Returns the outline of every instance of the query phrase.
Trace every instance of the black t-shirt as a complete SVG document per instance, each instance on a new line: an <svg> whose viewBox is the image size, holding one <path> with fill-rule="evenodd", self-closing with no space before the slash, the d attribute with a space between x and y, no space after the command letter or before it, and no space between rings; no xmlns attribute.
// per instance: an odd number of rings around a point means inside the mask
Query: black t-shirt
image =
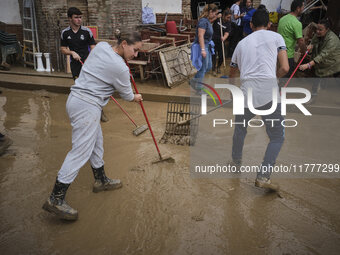
<svg viewBox="0 0 340 255"><path fill-rule="evenodd" d="M214 21L213 26L214 34L213 32L213 37L214 39L218 39L222 37L220 27L220 20L218 19ZM222 22L222 30L223 36L226 32L229 33L231 32L231 22Z"/></svg>
<svg viewBox="0 0 340 255"><path fill-rule="evenodd" d="M86 27L82 26L81 26L77 32L78 33L74 33L70 26L68 27L62 31L61 36L61 46L65 47L69 47L70 50L74 51L81 57L82 61L86 61L85 60L89 54L89 47L90 45L94 45L96 44L92 33L90 29ZM72 55L71 58L73 60Z"/></svg>

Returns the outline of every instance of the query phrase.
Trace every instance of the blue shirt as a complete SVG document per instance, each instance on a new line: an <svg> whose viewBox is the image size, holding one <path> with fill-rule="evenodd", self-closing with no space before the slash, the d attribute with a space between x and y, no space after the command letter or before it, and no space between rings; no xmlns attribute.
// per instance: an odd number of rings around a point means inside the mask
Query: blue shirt
<svg viewBox="0 0 340 255"><path fill-rule="evenodd" d="M242 22L243 20L244 29L243 29L245 34L248 35L252 33L253 32L250 26L250 22L254 13L255 13L256 9L250 9L252 10L248 11L246 15L244 16Z"/></svg>
<svg viewBox="0 0 340 255"><path fill-rule="evenodd" d="M210 22L207 18L201 18L198 22L197 27L195 41L193 42L197 43L199 42L198 37L198 28L204 29L205 31L204 38L204 42L205 44L209 43L212 39L213 33L213 28Z"/></svg>

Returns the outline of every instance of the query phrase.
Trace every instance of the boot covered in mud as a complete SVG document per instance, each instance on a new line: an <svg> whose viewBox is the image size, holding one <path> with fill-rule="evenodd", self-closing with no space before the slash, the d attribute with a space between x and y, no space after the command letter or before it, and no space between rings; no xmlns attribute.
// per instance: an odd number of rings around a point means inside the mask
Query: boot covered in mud
<svg viewBox="0 0 340 255"><path fill-rule="evenodd" d="M65 200L65 196L68 188L70 184L67 184L61 183L57 179L53 190L50 196L44 204L43 209L49 212L54 214L61 219L68 220L77 220L78 216L78 212L67 204Z"/></svg>
<svg viewBox="0 0 340 255"><path fill-rule="evenodd" d="M4 135L0 133L0 156L4 154L7 148L12 144L12 140L6 136L4 136Z"/></svg>
<svg viewBox="0 0 340 255"><path fill-rule="evenodd" d="M108 122L109 120L107 116L106 115L102 109L101 116L101 122Z"/></svg>
<svg viewBox="0 0 340 255"><path fill-rule="evenodd" d="M98 192L102 191L111 190L117 189L122 187L122 184L120 180L118 179L111 179L109 178L105 175L104 166L103 166L99 168L92 168L95 180L95 182L93 188L93 192L97 193Z"/></svg>

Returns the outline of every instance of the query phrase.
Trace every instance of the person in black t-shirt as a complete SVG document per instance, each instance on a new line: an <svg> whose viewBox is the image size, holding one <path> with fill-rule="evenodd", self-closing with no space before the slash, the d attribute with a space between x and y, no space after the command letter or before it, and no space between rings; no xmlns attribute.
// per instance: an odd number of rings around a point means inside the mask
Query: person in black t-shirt
<svg viewBox="0 0 340 255"><path fill-rule="evenodd" d="M68 9L67 14L70 22L70 26L63 30L61 34L61 52L66 55L71 55L71 70L73 78L74 79L78 78L81 70L82 64L86 59L89 54L89 46L92 50L95 46L95 41L92 33L90 29L81 25L82 21L82 14L80 10L76 7L72 7Z"/></svg>
<svg viewBox="0 0 340 255"><path fill-rule="evenodd" d="M61 34L61 52L66 55L71 55L71 62L70 64L71 68L72 76L74 80L78 78L81 70L82 66L89 54L89 48L92 50L95 46L95 41L92 33L90 29L81 25L82 23L82 13L78 8L74 7L70 7L67 13L69 20L70 26L63 30ZM104 122L108 121L108 119L102 110L101 120Z"/></svg>
<svg viewBox="0 0 340 255"><path fill-rule="evenodd" d="M217 73L220 73L220 67L223 62L223 52L222 47L224 47L224 43L227 38L228 38L230 33L231 33L231 14L230 10L225 10L223 14L222 23L222 31L223 35L221 35L220 21L219 17L213 24L213 28L214 32L213 35L213 39L215 46L215 55L212 56L212 70L214 75L216 75L216 58L218 57L217 69Z"/></svg>

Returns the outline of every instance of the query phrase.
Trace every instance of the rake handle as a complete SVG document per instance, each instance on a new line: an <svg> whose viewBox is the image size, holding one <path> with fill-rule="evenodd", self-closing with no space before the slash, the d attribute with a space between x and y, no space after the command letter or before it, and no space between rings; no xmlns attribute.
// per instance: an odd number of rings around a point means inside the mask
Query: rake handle
<svg viewBox="0 0 340 255"><path fill-rule="evenodd" d="M136 127L138 127L137 125L131 117L121 106L116 99L112 96L110 96L111 98L117 105L125 114Z"/></svg>
<svg viewBox="0 0 340 255"><path fill-rule="evenodd" d="M142 101L139 102L139 103L141 107L145 118L149 129L151 134L156 148L159 156L161 160L163 159L160 152L159 148L154 135L150 124L143 105ZM132 82L133 85L136 93L139 94L136 84L133 77L129 66L127 62L126 61L126 65L127 65L129 69L130 75Z"/></svg>

